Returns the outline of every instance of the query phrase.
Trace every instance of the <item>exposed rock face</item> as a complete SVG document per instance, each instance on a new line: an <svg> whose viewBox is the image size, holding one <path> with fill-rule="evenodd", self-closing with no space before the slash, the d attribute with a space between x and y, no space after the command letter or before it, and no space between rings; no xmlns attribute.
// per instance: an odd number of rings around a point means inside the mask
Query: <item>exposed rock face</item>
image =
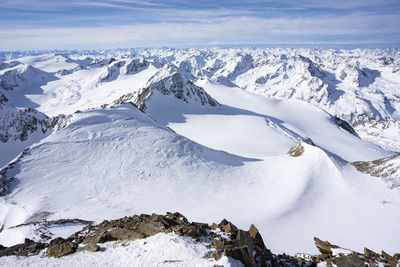
<svg viewBox="0 0 400 267"><path fill-rule="evenodd" d="M10 140L17 140L24 141L28 138L29 134L32 134L33 132L40 131L43 133L52 128L57 122L56 120L50 118L34 109L30 108L24 108L26 109L12 107L7 105L0 104L0 142L4 143Z"/></svg>
<svg viewBox="0 0 400 267"><path fill-rule="evenodd" d="M161 232L174 232L179 235L186 235L197 238L206 234L205 225L199 227L194 223L190 224L184 216L178 213L169 213L164 216L155 214L149 215L143 214L139 216L125 217L119 220L105 221L98 225L94 226L86 226L80 231L71 236L76 242L85 244L90 243L102 243L115 240L134 240L140 238L145 238Z"/></svg>
<svg viewBox="0 0 400 267"><path fill-rule="evenodd" d="M134 103L141 109L145 109L145 101L151 96L152 92L156 91L164 95L171 95L184 102L189 103L205 106L205 105L212 106L216 106L220 104L205 92L203 88L197 86L191 81L178 72L174 72L170 73L171 70L168 70L152 77L148 82L148 86L141 91Z"/></svg>
<svg viewBox="0 0 400 267"><path fill-rule="evenodd" d="M396 155L376 160L372 161L360 161L349 163L352 165L359 171L368 174L372 176L379 177L389 184L391 188L400 188L400 154L396 154Z"/></svg>
<svg viewBox="0 0 400 267"><path fill-rule="evenodd" d="M292 147L290 149L287 154L291 155L289 156L297 157L301 156L304 152L305 151L304 147L302 143L302 141L300 141L297 143Z"/></svg>
<svg viewBox="0 0 400 267"><path fill-rule="evenodd" d="M48 246L48 244L35 242L29 239L25 239L25 241L23 244L19 244L8 248L1 246L0 247L0 257L7 256L31 256L36 255L42 250Z"/></svg>
<svg viewBox="0 0 400 267"><path fill-rule="evenodd" d="M350 124L343 120L335 116L333 116L332 119L334 123L344 130L355 136L359 137L356 131L352 128Z"/></svg>
<svg viewBox="0 0 400 267"><path fill-rule="evenodd" d="M120 73L120 71L121 67L126 63L123 61L118 61L113 58L112 58L110 59L109 60L107 66L101 71L98 78L98 82L100 83L104 82L108 82L116 79Z"/></svg>
<svg viewBox="0 0 400 267"><path fill-rule="evenodd" d="M141 70L149 66L150 64L148 61L143 58L134 58L136 59L132 59L125 67L125 73L127 74L131 74L136 73Z"/></svg>

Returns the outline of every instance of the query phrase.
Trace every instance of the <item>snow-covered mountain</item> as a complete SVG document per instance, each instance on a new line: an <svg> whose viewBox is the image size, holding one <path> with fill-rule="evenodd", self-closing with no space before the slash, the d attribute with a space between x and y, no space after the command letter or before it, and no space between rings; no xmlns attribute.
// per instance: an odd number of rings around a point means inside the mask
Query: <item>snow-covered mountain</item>
<svg viewBox="0 0 400 267"><path fill-rule="evenodd" d="M179 211L196 221L218 221L223 217L233 220L243 229L255 223L272 251L291 253L301 252L316 253L312 237L317 236L354 250L362 250L363 246L395 253L400 244L397 228L400 222L400 205L398 155L400 148L400 94L400 51L396 50L224 49L141 49L106 51L77 51L1 54L4 60L0 65L0 160L0 244L9 246L23 241L26 237L43 241L41 225L26 228L12 227L37 220L78 219L97 222L140 213ZM78 229L65 226L60 232L67 236Z"/></svg>

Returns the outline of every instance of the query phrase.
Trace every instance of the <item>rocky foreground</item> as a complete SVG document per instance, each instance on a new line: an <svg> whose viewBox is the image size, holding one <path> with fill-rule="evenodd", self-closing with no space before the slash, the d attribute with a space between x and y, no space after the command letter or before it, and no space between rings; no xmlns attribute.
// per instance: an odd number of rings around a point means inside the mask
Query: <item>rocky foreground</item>
<svg viewBox="0 0 400 267"><path fill-rule="evenodd" d="M112 241L121 241L143 239L161 233L174 233L179 236L187 236L212 248L211 253L207 257L213 258L217 261L224 256L232 258L248 266L336 266L340 267L355 266L388 266L392 267L399 266L400 260L400 252L392 256L382 251L380 254L366 248L363 254L340 247L314 237L315 244L321 254L317 255L297 254L293 256L273 254L265 245L261 236L256 227L252 224L247 232L240 229L224 218L219 224L210 225L205 223L189 222L181 213L168 213L164 215L154 214L150 215L144 214L121 218L117 220L105 221L97 225L89 225L65 239L60 237L53 239L48 243L36 242L27 238L24 243L7 248L0 245L0 257L11 256L34 256L44 252L49 257L57 258L83 251L102 253L101 244Z"/></svg>

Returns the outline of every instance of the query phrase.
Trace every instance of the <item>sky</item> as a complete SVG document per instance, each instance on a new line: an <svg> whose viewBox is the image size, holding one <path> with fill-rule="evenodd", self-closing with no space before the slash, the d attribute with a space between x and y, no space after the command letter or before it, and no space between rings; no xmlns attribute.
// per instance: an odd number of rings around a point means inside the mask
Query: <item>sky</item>
<svg viewBox="0 0 400 267"><path fill-rule="evenodd" d="M0 0L0 51L48 49L98 49L148 47L175 47L179 48L196 47L325 47L336 48L377 47L400 48L400 0L298 0L198 0L192 1L172 0Z"/></svg>

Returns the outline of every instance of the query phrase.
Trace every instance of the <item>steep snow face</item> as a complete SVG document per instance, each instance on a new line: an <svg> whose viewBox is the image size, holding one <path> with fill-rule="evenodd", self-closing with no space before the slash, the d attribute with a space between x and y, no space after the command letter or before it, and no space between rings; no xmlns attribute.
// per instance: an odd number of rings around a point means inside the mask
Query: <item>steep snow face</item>
<svg viewBox="0 0 400 267"><path fill-rule="evenodd" d="M333 117L319 108L300 101L285 101L275 100L252 94L235 87L228 87L205 80L201 80L196 83L220 103L222 107L213 111L180 110L178 105L173 105L171 101L165 104L171 103L169 107L163 107L164 112L149 113L157 119L165 117L169 127L181 134L204 145L217 149L222 149L231 153L253 157L260 157L276 155L286 152L291 145L308 137L318 146L348 161L354 161L361 158L372 160L392 154L375 145L361 139L338 125L338 121ZM184 115L178 116L179 112ZM241 149L232 149L236 147Z"/></svg>
<svg viewBox="0 0 400 267"><path fill-rule="evenodd" d="M238 226L247 228L251 223L256 224L265 238L267 245L275 251L293 253L297 251L315 252L312 238L316 235L335 241L339 240L347 247L357 249L367 246L373 249L383 249L389 253L397 249L400 242L400 236L395 234L400 219L398 215L400 206L398 193L389 189L383 181L358 172L354 169L335 163L319 148L304 144L304 153L298 157L292 157L284 153L259 159L238 156L204 147L187 139L160 125L130 104L107 109L86 111L74 114L63 128L30 147L16 162L3 171L5 177L14 177L17 182L13 190L5 197L0 198L0 220L3 230L0 234L0 244L9 245L23 241L23 237L33 235L20 228L9 228L44 214L48 220L64 218L78 218L97 221L139 213L164 212L171 210L185 212L191 220L212 222L224 217L238 222ZM372 219L370 209L375 211Z"/></svg>

